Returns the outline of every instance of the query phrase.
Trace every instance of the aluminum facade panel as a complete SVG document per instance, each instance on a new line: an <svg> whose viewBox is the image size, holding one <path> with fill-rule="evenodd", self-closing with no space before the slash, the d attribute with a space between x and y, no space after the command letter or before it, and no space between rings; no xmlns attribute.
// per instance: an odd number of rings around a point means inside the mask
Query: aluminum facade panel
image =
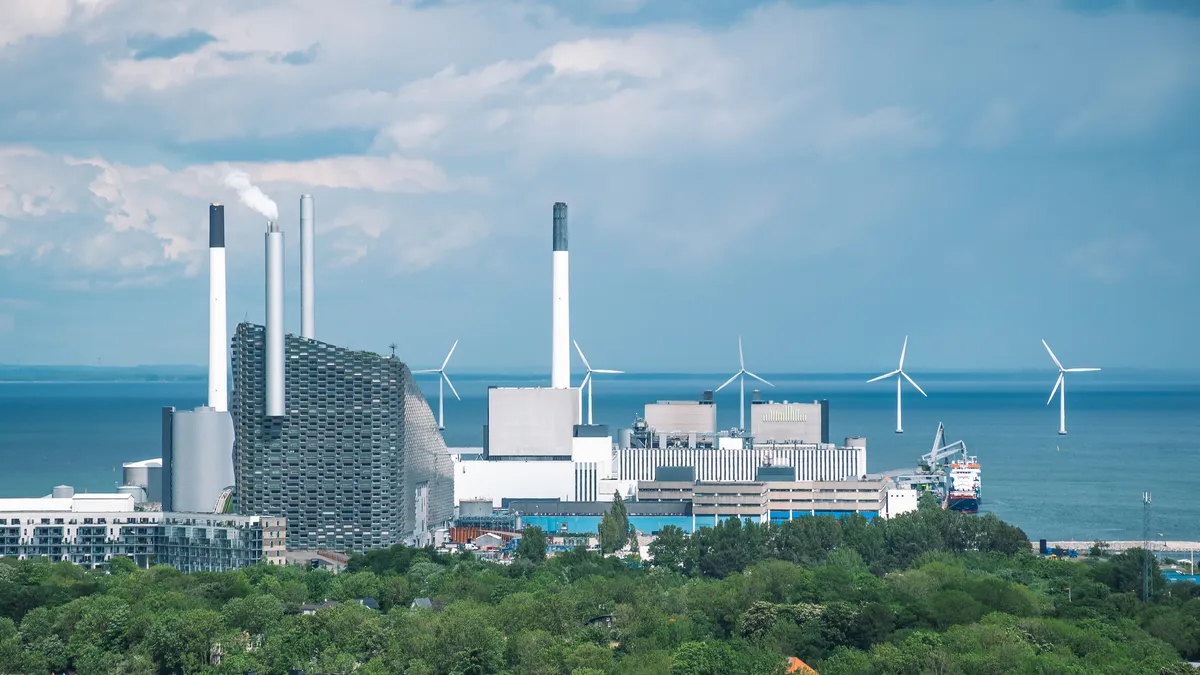
<svg viewBox="0 0 1200 675"><path fill-rule="evenodd" d="M410 541L419 521L440 524L453 518L453 482L450 458L433 414L408 369L401 361L369 352L351 350L290 335L286 339L285 417L273 419L265 416L265 330L260 326L245 323L238 325L233 346L234 389L232 407L238 435L235 450L237 507L240 513L288 517L287 544L290 549L334 548L338 550L361 551ZM418 494L424 508L417 514Z"/></svg>

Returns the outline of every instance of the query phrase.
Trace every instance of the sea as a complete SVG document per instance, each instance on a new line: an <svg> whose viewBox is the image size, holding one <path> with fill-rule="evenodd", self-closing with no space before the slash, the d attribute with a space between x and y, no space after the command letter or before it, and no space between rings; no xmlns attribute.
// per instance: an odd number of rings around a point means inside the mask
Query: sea
<svg viewBox="0 0 1200 675"><path fill-rule="evenodd" d="M1058 435L1058 401L1047 404L1055 373L1036 372L912 374L928 395L924 397L905 383L902 434L896 434L896 391L892 382L866 383L869 374L767 375L774 387L759 384L764 399L779 401L830 400L830 440L839 443L847 436L866 436L869 472L914 467L932 446L939 421L945 425L947 442L961 439L982 464L982 509L1022 528L1031 539L1094 541L1142 540L1145 493L1150 493L1150 539L1200 541L1200 376L1138 371L1104 371L1073 376L1067 383L1067 436ZM161 408L167 405L185 409L204 404L205 386L203 380L105 382L0 382L0 497L42 496L61 483L89 492L112 491L121 478L121 463L160 456ZM688 374L597 375L594 392L594 421L614 429L630 425L648 402L699 398L703 390L717 388L728 376ZM546 386L546 376L451 374L461 400L445 389L445 438L450 446L481 446L488 386ZM738 391L736 382L716 394L719 426L729 429L738 425ZM438 390L436 375L419 380L436 415ZM755 382L747 381L747 402Z"/></svg>

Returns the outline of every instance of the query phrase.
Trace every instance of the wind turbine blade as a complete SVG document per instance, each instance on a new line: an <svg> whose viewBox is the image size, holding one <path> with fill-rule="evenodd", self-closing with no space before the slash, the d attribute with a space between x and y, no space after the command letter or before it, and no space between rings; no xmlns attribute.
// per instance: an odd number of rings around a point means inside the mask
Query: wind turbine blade
<svg viewBox="0 0 1200 675"><path fill-rule="evenodd" d="M768 381L757 375L746 370L746 375L747 375L761 382L770 386L774 387L774 385Z"/></svg>
<svg viewBox="0 0 1200 675"><path fill-rule="evenodd" d="M1100 371L1100 368L1086 367L1080 367L1078 368L1074 368L1064 369L1064 372L1070 372L1068 373L1079 372L1091 372Z"/></svg>
<svg viewBox="0 0 1200 675"><path fill-rule="evenodd" d="M1049 398L1047 402L1047 406L1051 403L1054 397L1058 393L1059 388L1063 381L1064 376L1061 372L1056 381L1055 385Z"/></svg>
<svg viewBox="0 0 1200 675"><path fill-rule="evenodd" d="M410 371L414 374L423 374L438 373L442 371L435 369L423 369L425 370L420 370Z"/></svg>
<svg viewBox="0 0 1200 675"><path fill-rule="evenodd" d="M739 366L742 371L745 371L744 364L744 360L742 342L740 334L738 338L739 356Z"/></svg>
<svg viewBox="0 0 1200 675"><path fill-rule="evenodd" d="M581 390L587 387L588 384L592 377L592 373L596 371L589 370L582 381L580 387Z"/></svg>
<svg viewBox="0 0 1200 675"><path fill-rule="evenodd" d="M461 398L457 392L453 384L450 379L446 373L442 372L441 375L444 379L446 383L450 388L456 399L461 401Z"/></svg>
<svg viewBox="0 0 1200 675"><path fill-rule="evenodd" d="M714 391L719 391L735 381L744 371L740 371L732 376Z"/></svg>
<svg viewBox="0 0 1200 675"><path fill-rule="evenodd" d="M444 371L448 363L458 344L458 339L453 344L451 348L445 358L441 368Z"/></svg>
<svg viewBox="0 0 1200 675"><path fill-rule="evenodd" d="M914 386L922 395L927 397L927 395L915 381L905 373L901 370L900 373L912 386Z"/></svg>
<svg viewBox="0 0 1200 675"><path fill-rule="evenodd" d="M1043 338L1042 342L1052 359L1055 364L1061 371L1063 368L1061 364L1047 343Z"/></svg>
<svg viewBox="0 0 1200 675"><path fill-rule="evenodd" d="M897 371L902 372L904 362L905 358L908 337L906 334L902 347L902 352L900 358L899 365Z"/></svg>
<svg viewBox="0 0 1200 675"><path fill-rule="evenodd" d="M883 375L878 376L867 381L867 383L871 383L885 379L889 378L901 372L899 370L895 370L890 372Z"/></svg>
<svg viewBox="0 0 1200 675"><path fill-rule="evenodd" d="M590 372L604 374L622 374L625 372L620 370L606 369L595 369Z"/></svg>
<svg viewBox="0 0 1200 675"><path fill-rule="evenodd" d="M590 366L587 360L577 342L573 340L573 343L587 371L592 372Z"/></svg>

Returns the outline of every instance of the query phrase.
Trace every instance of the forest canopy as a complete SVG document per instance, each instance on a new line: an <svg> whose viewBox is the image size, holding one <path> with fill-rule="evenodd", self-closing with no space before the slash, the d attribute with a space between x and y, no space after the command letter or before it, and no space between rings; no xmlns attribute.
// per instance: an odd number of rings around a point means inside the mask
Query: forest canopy
<svg viewBox="0 0 1200 675"><path fill-rule="evenodd" d="M346 573L262 565L232 572L184 574L165 566L139 570L128 559L115 559L106 569L86 570L62 562L0 560L0 673L45 673L73 668L80 674L227 673L328 673L456 675L770 675L783 672L786 657L798 657L824 675L1042 672L1065 673L1193 673L1183 658L1200 658L1200 587L1186 583L1167 584L1154 565L1151 602L1141 603L1143 554L1138 549L1103 559L1053 560L1034 555L1023 532L991 516L975 517L928 508L890 521L813 516L774 526L730 520L691 535L666 527L651 546L652 561L577 549L547 558L544 533L531 532L512 565L482 562L469 555L394 547L352 556ZM356 600L373 598L377 611Z"/></svg>

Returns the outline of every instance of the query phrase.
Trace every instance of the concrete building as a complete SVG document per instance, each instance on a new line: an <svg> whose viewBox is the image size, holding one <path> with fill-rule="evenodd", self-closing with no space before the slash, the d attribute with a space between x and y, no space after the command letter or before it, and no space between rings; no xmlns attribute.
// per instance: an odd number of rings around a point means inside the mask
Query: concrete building
<svg viewBox="0 0 1200 675"><path fill-rule="evenodd" d="M706 394L707 400L695 401L681 400L664 400L644 406L644 419L647 426L661 434L713 434L717 432L716 407L710 392Z"/></svg>
<svg viewBox="0 0 1200 675"><path fill-rule="evenodd" d="M185 572L226 571L264 562L284 564L286 519L226 514L135 511L135 498L129 494L68 494L60 487L55 491L64 496L24 499L0 499L0 556L23 559L44 558L54 561L65 561L88 567L97 567L117 557L129 557L141 568L156 564L168 565Z"/></svg>
<svg viewBox="0 0 1200 675"><path fill-rule="evenodd" d="M488 412L485 430L484 456L489 459L528 458L570 460L572 455L573 432L580 414L579 390L566 388L524 388L490 387L488 391Z"/></svg>
<svg viewBox="0 0 1200 675"><path fill-rule="evenodd" d="M756 444L765 443L790 443L829 444L829 402L825 400L808 403L782 402L753 400L750 407L750 433ZM756 391L755 399L759 398Z"/></svg>
<svg viewBox="0 0 1200 675"><path fill-rule="evenodd" d="M243 323L237 326L233 349L234 386L231 406L237 430L235 450L237 512L287 517L288 548L361 551L401 543L422 544L430 537L433 528L453 518L454 484L451 461L433 414L407 366L397 359L288 335L285 340L286 380L283 416L267 414L266 339L264 327Z"/></svg>

